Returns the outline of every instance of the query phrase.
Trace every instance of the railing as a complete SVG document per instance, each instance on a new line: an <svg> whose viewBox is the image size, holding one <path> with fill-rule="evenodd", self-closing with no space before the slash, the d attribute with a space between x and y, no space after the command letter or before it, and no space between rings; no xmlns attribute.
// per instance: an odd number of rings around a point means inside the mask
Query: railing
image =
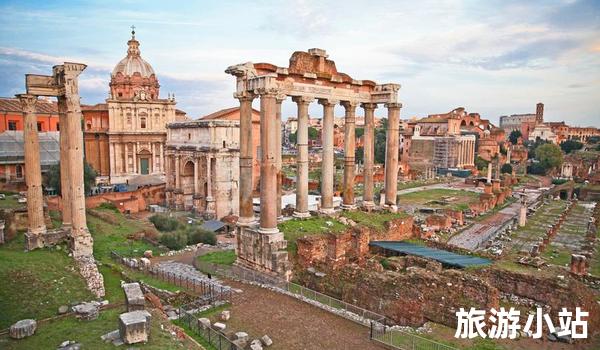
<svg viewBox="0 0 600 350"><path fill-rule="evenodd" d="M183 288L192 293L197 295L208 304L220 301L231 301L232 291L230 287L225 286L209 281L203 281L192 279L176 274L162 270L152 265L140 265L136 267L132 267L127 264L128 259L113 251L112 250L111 256L114 260L135 271L140 271L150 276L161 280L176 286Z"/></svg>
<svg viewBox="0 0 600 350"><path fill-rule="evenodd" d="M447 345L401 330L386 326L380 323L371 321L370 339L396 349L409 350L457 350L457 348Z"/></svg>
<svg viewBox="0 0 600 350"><path fill-rule="evenodd" d="M216 330L210 326L204 326L192 312L185 311L180 307L180 316L179 320L185 324L188 328L190 330L202 338L217 349L220 350L243 350L231 341L224 335L220 331Z"/></svg>

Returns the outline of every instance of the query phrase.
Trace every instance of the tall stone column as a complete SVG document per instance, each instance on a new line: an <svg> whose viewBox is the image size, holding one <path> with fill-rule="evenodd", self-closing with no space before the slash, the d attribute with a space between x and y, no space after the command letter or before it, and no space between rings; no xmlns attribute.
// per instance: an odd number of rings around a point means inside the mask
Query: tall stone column
<svg viewBox="0 0 600 350"><path fill-rule="evenodd" d="M157 171L161 172L165 172L164 152L163 144L164 143L160 143L160 164L157 170Z"/></svg>
<svg viewBox="0 0 600 350"><path fill-rule="evenodd" d="M385 205L395 211L397 204L397 186L399 137L399 117L401 105L400 103L389 103L385 105L388 110L388 126L386 138L386 153L385 176Z"/></svg>
<svg viewBox="0 0 600 350"><path fill-rule="evenodd" d="M343 199L343 209L355 209L354 198L354 189L355 167L355 125L356 119L355 114L357 102L351 101L343 101L342 104L344 106L345 110L344 161L344 176Z"/></svg>
<svg viewBox="0 0 600 350"><path fill-rule="evenodd" d="M207 180L207 185L206 204L206 208L205 212L208 218L214 218L215 210L215 206L212 187L212 157L208 154L206 158Z"/></svg>
<svg viewBox="0 0 600 350"><path fill-rule="evenodd" d="M377 104L371 103L364 103L361 105L364 110L365 116L364 143L364 156L363 177L364 181L363 202L363 207L370 208L374 206L374 183L373 178L374 156L374 130L375 126L374 119L374 111L377 107Z"/></svg>
<svg viewBox="0 0 600 350"><path fill-rule="evenodd" d="M297 166L296 189L296 209L293 215L298 218L306 218L311 216L308 210L308 186L309 172L308 149L308 130L309 124L308 105L315 100L314 99L305 97L293 97L293 101L297 103L298 113L297 144Z"/></svg>
<svg viewBox="0 0 600 350"><path fill-rule="evenodd" d="M275 128L276 140L276 147L275 160L277 171L277 216L282 218L282 175L282 136L281 109L282 103L286 98L287 96L283 94L276 96L276 124Z"/></svg>
<svg viewBox="0 0 600 350"><path fill-rule="evenodd" d="M109 173L111 177L114 176L115 172L115 150L114 143L110 142L109 145L109 159L110 169Z"/></svg>
<svg viewBox="0 0 600 350"><path fill-rule="evenodd" d="M323 154L322 152L321 195L321 210L323 213L330 214L334 212L333 199L334 173L333 128L334 130L334 107L339 101L320 99L319 104L323 105L323 111L322 144Z"/></svg>
<svg viewBox="0 0 600 350"><path fill-rule="evenodd" d="M25 245L27 250L31 250L44 247L43 235L46 231L44 218L41 168L39 142L37 126L36 104L37 100L37 96L24 94L18 95L23 111L24 129L24 139L25 167L26 173L25 177L27 188L27 199L28 229L25 235L26 239Z"/></svg>
<svg viewBox="0 0 600 350"><path fill-rule="evenodd" d="M180 156L181 155L177 154L175 156L175 188L176 190L180 190L181 189L180 174Z"/></svg>
<svg viewBox="0 0 600 350"><path fill-rule="evenodd" d="M72 195L71 202L72 218L71 241L71 247L72 253L75 258L84 257L92 257L93 249L93 240L87 227L86 216L84 178L84 170L83 133L81 125L82 115L78 90L78 76L84 70L86 66L82 64L75 64L65 63L64 68L64 77L65 97L67 109L67 117L68 133L67 142L70 161L69 165L71 169L69 183Z"/></svg>
<svg viewBox="0 0 600 350"><path fill-rule="evenodd" d="M236 98L240 101L240 158L239 162L240 166L239 173L239 214L238 225L247 226L251 225L255 223L252 194L253 190L253 158L254 156L252 114L252 103L254 96L246 92L242 94L236 94Z"/></svg>
<svg viewBox="0 0 600 350"><path fill-rule="evenodd" d="M193 180L194 188L194 194L197 195L199 194L199 185L198 176L199 172L198 170L199 164L199 159L197 158L195 159L194 160L194 182Z"/></svg>
<svg viewBox="0 0 600 350"><path fill-rule="evenodd" d="M138 147L137 146L137 142L133 143L133 152L132 156L133 160L133 173L138 173L137 155L137 151Z"/></svg>
<svg viewBox="0 0 600 350"><path fill-rule="evenodd" d="M269 234L278 233L277 222L277 171L276 160L277 134L276 115L277 113L276 98L278 91L274 89L263 89L259 92L260 96L260 114L261 118L260 125L261 154L260 189L260 232Z"/></svg>
<svg viewBox="0 0 600 350"><path fill-rule="evenodd" d="M67 114L67 104L64 96L59 96L57 105L59 116L60 138L59 142L60 154L60 167L61 205L62 209L61 213L62 219L62 229L68 233L71 229L72 225L71 204L71 200L72 196L70 183L71 173L70 158L68 150L68 144L69 132Z"/></svg>

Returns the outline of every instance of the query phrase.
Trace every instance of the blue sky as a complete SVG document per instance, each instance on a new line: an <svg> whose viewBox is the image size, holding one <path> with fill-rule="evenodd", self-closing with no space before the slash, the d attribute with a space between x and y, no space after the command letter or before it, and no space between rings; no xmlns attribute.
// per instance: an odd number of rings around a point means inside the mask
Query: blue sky
<svg viewBox="0 0 600 350"><path fill-rule="evenodd" d="M131 24L135 25L143 57L153 65L161 84L161 96L174 92L179 106L194 118L237 103L232 97L234 79L223 72L227 66L248 61L265 62L286 66L293 51L316 47L326 49L339 70L355 78L402 84L400 99L404 103L402 118L445 112L460 106L496 122L499 115L518 113L534 113L536 102L544 102L546 120L565 120L574 125L592 125L600 127L600 0L524 1L497 0L475 1L376 1L312 1L308 0L282 1L23 1L0 1L0 96L11 96L24 90L24 73L48 74L52 65L70 59L89 65L81 78L82 103L102 103L107 95L111 69L125 54ZM295 115L295 105L287 100L284 104L284 116ZM317 118L322 113L316 102L309 111Z"/></svg>

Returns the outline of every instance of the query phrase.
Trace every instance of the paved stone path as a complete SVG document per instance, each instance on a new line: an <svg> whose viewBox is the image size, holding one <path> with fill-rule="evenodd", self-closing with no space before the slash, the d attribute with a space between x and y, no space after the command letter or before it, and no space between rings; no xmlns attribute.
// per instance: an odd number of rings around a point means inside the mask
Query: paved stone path
<svg viewBox="0 0 600 350"><path fill-rule="evenodd" d="M161 262L153 266L155 270L165 274L171 274L181 279L211 284L225 288L222 290L229 290L230 288L214 277L209 279L208 276L195 269L195 267L191 265L183 263L172 261L171 260L167 261Z"/></svg>

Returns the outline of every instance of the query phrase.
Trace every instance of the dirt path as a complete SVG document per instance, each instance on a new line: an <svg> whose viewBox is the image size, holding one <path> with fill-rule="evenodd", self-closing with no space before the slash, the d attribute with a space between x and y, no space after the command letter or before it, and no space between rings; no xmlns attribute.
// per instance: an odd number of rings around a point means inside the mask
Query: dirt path
<svg viewBox="0 0 600 350"><path fill-rule="evenodd" d="M231 311L231 319L227 322L229 330L244 331L250 335L251 339L260 337L265 334L269 335L275 344L268 349L281 350L299 350L326 349L330 350L377 349L385 349L368 340L369 329L347 320L290 297L255 286L227 280L226 284L244 291L235 294Z"/></svg>

